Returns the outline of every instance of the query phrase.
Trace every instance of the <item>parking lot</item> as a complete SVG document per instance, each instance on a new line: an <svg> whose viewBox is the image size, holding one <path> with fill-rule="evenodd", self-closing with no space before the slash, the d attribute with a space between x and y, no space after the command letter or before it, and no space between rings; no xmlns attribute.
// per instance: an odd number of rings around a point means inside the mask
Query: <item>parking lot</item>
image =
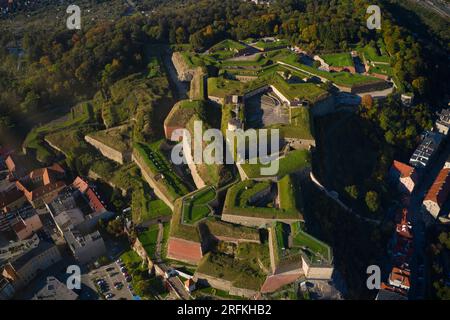
<svg viewBox="0 0 450 320"><path fill-rule="evenodd" d="M129 282L126 281L125 277L121 271L119 265L115 262L101 267L92 271L88 274L89 286L93 289L99 292L99 295L109 300L133 300L134 298L132 291L132 288L129 287ZM102 282L98 282L99 280L103 280Z"/></svg>

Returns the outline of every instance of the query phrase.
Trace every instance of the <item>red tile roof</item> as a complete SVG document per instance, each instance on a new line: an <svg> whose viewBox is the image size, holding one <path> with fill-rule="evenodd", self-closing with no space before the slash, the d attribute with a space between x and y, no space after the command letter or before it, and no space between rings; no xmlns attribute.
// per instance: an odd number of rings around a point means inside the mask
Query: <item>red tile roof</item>
<svg viewBox="0 0 450 320"><path fill-rule="evenodd" d="M96 194L91 188L88 188L88 189L85 194L88 197L91 208L97 213L97 212L101 212L106 210L105 206L103 205L101 201Z"/></svg>
<svg viewBox="0 0 450 320"><path fill-rule="evenodd" d="M410 273L409 271L400 269L401 268L394 267L391 272L390 277L389 279L392 281L400 282L402 286L409 288L410 288Z"/></svg>
<svg viewBox="0 0 450 320"><path fill-rule="evenodd" d="M81 193L85 193L89 188L89 187L88 183L81 178L82 177L78 177L74 180L73 185L74 187L78 189Z"/></svg>
<svg viewBox="0 0 450 320"><path fill-rule="evenodd" d="M399 161L395 160L394 161L392 167L395 170L400 173L401 178L409 177L413 174L414 170L414 168L413 167Z"/></svg>
<svg viewBox="0 0 450 320"><path fill-rule="evenodd" d="M438 176L434 182L432 186L425 197L424 201L431 201L436 203L440 206L442 206L448 197L450 193L450 168L446 168L441 170Z"/></svg>

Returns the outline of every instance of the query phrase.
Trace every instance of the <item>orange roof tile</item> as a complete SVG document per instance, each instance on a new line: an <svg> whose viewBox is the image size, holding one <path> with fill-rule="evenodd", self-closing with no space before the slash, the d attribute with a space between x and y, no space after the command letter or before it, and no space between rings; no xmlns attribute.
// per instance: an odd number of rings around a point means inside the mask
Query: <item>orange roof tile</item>
<svg viewBox="0 0 450 320"><path fill-rule="evenodd" d="M395 160L394 161L392 167L393 168L400 173L400 175L402 178L409 177L413 174L414 170L414 168L413 167L399 161Z"/></svg>
<svg viewBox="0 0 450 320"><path fill-rule="evenodd" d="M429 190L424 200L425 201L431 201L436 203L440 206L442 206L448 197L450 193L450 168L445 169L441 170L438 176Z"/></svg>

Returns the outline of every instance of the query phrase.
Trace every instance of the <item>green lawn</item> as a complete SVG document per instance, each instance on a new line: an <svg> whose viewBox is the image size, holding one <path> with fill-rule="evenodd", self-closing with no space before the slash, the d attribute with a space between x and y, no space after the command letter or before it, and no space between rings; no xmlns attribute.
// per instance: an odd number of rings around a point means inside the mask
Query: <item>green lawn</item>
<svg viewBox="0 0 450 320"><path fill-rule="evenodd" d="M292 101L296 99L301 100L305 99L313 103L328 95L327 91L324 90L315 84L311 83L287 83L278 73L269 83L273 85L288 99Z"/></svg>
<svg viewBox="0 0 450 320"><path fill-rule="evenodd" d="M148 230L138 235L139 240L142 244L146 252L150 258L154 257L156 250L157 241L159 230L158 226L156 223L155 225L151 225Z"/></svg>
<svg viewBox="0 0 450 320"><path fill-rule="evenodd" d="M293 246L302 248L302 250L306 252L311 261L316 262L320 261L331 262L332 256L331 248L326 244L298 228L297 233L293 235Z"/></svg>
<svg viewBox="0 0 450 320"><path fill-rule="evenodd" d="M120 152L124 152L130 149L131 133L131 128L127 125L123 125L125 126L121 126L105 130L95 132L88 135L88 136L93 138L97 140L111 148Z"/></svg>
<svg viewBox="0 0 450 320"><path fill-rule="evenodd" d="M274 175L280 178L284 176L301 170L306 167L310 165L310 154L308 150L296 150L290 152L285 156L279 159L273 160L273 161L278 163L278 172ZM261 174L261 168L267 167L268 169L269 165L260 163L252 164L247 163L241 165L241 167L250 179L261 178L268 177ZM276 164L272 165L276 167Z"/></svg>
<svg viewBox="0 0 450 320"><path fill-rule="evenodd" d="M279 39L281 40L268 42L262 40L258 41L255 45L255 47L265 50L269 50L277 48L277 49L280 48L289 46L289 42L288 41L284 39Z"/></svg>
<svg viewBox="0 0 450 320"><path fill-rule="evenodd" d="M351 53L334 53L336 54L331 54L321 55L321 57L325 62L331 66L338 67L354 66L353 61L353 60L350 54Z"/></svg>
<svg viewBox="0 0 450 320"><path fill-rule="evenodd" d="M189 224L193 224L204 218L210 214L211 210L207 204L216 198L216 191L212 188L208 187L189 197L185 198L183 209L184 222Z"/></svg>
<svg viewBox="0 0 450 320"><path fill-rule="evenodd" d="M279 209L267 206L265 207L260 206L256 207L249 203L249 199L259 191L261 191L270 186L270 182L257 182L253 180L246 180L236 184L229 188L226 196L223 214L237 215L240 216L256 217L268 219L302 219L301 214L296 207L286 205L286 207ZM290 193L285 195L289 197Z"/></svg>
<svg viewBox="0 0 450 320"><path fill-rule="evenodd" d="M171 165L160 149L161 144L165 141L161 140L151 144L135 143L134 147L140 156L144 159L145 163L154 175L163 174L157 181L165 186L171 197L176 198L180 197L188 193L189 191L188 187L184 184L183 180L174 172Z"/></svg>
<svg viewBox="0 0 450 320"><path fill-rule="evenodd" d="M278 59L278 60L296 67L300 68L313 74L327 79L338 85L349 87L356 85L378 82L381 80L373 77L366 76L359 74L352 74L348 72L334 72L332 73L320 70L316 68L309 66L303 64L298 61L298 56L292 53L287 53L282 57Z"/></svg>
<svg viewBox="0 0 450 320"><path fill-rule="evenodd" d="M211 234L217 237L229 237L239 239L244 239L256 241L259 241L260 239L259 231L257 229L229 223L224 222L220 220L216 220L215 218L210 218L204 222Z"/></svg>
<svg viewBox="0 0 450 320"><path fill-rule="evenodd" d="M287 175L278 181L278 189L280 200L280 208L286 210L293 210L297 209L297 201L300 196L299 192L296 192L296 187L293 183L292 179L290 175Z"/></svg>
<svg viewBox="0 0 450 320"><path fill-rule="evenodd" d="M235 259L227 255L219 253L208 253L202 260L196 272L198 272L229 281L235 286L241 288L245 288L253 290L259 290L263 283L266 276L261 269L257 269L255 268L245 260Z"/></svg>

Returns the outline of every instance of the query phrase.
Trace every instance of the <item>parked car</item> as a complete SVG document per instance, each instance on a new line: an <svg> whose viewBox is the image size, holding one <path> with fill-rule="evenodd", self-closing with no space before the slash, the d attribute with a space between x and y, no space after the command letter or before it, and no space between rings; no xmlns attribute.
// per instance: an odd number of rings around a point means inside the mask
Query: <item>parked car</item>
<svg viewBox="0 0 450 320"><path fill-rule="evenodd" d="M121 282L116 282L114 285L115 288L119 290L123 288L123 283Z"/></svg>
<svg viewBox="0 0 450 320"><path fill-rule="evenodd" d="M132 277L128 275L126 278L126 280L127 282L131 282L132 278Z"/></svg>
<svg viewBox="0 0 450 320"><path fill-rule="evenodd" d="M113 293L109 293L105 295L105 298L109 300L111 300L114 296L114 294Z"/></svg>
<svg viewBox="0 0 450 320"><path fill-rule="evenodd" d="M120 271L123 273L127 272L127 268L126 267L122 267L121 266Z"/></svg>

